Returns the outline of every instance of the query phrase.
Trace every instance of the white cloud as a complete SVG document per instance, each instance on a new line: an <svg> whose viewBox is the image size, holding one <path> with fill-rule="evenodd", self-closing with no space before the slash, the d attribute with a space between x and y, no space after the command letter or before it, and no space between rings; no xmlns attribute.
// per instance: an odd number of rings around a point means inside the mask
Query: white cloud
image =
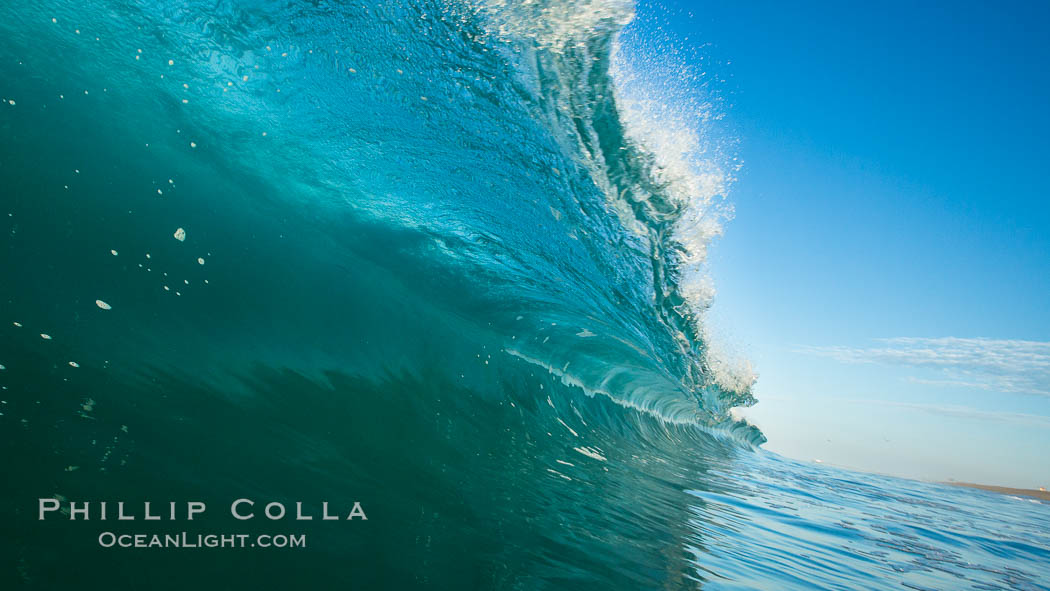
<svg viewBox="0 0 1050 591"><path fill-rule="evenodd" d="M940 404L928 404L890 401L866 400L855 401L914 410L945 416L977 420L983 420L1050 428L1050 417L1041 415L1022 413L983 410L967 406Z"/></svg>
<svg viewBox="0 0 1050 591"><path fill-rule="evenodd" d="M961 386L1001 392L1022 393L1050 396L1050 342L949 337L935 338L900 337L878 340L879 346L858 347L830 346L826 347L804 346L795 348L796 352L827 357L846 363L875 363L938 370L944 377L934 379L910 377L912 381L934 385Z"/></svg>

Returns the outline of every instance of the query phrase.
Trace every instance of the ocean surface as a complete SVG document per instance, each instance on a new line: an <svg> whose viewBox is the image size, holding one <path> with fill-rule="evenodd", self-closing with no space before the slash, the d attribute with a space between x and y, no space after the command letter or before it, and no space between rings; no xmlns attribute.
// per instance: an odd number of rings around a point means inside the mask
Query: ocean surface
<svg viewBox="0 0 1050 591"><path fill-rule="evenodd" d="M760 449L765 437L730 411L754 403L749 366L724 354L703 326L712 291L703 255L731 215L732 141L718 132L719 101L688 90L705 86L645 24L645 9L617 0L330 2L319 0L41 1L0 3L0 453L0 589L158 589L1050 589L1050 506L1037 500L850 472L788 460ZM135 504L202 501L209 510L196 520L71 521L65 513L38 520L38 498ZM103 533L306 534L306 548L105 548L98 541ZM368 520L232 520L226 508L237 498L305 506L316 516L325 500L343 516L359 501Z"/></svg>

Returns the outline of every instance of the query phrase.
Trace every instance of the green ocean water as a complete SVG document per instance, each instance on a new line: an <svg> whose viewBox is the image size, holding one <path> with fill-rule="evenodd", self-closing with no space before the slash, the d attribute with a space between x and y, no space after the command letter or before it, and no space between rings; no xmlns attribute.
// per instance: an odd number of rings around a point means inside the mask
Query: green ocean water
<svg viewBox="0 0 1050 591"><path fill-rule="evenodd" d="M746 376L734 381L709 353L693 282L706 229L721 221L720 188L704 165L678 175L645 141L628 109L634 90L615 86L617 37L634 10L623 3L556 4L100 1L80 4L51 0L32 5L0 4L0 223L0 433L6 483L0 489L0 588L100 588L796 589L1046 589L1050 515L1044 503L802 465L756 449L764 437L728 411L753 402ZM303 535L301 548L120 548L99 543L105 534ZM314 520L265 519L263 505L303 506ZM98 519L101 502L124 502L137 520ZM143 520L147 500L156 508L178 503L179 519ZM241 497L255 501L256 518L235 520L229 505ZM368 519L320 520L322 502L344 518L358 502ZM90 520L69 519L68 502L92 502ZM38 519L40 498L59 499L65 509ZM183 507L192 500L206 503L206 513L187 521Z"/></svg>

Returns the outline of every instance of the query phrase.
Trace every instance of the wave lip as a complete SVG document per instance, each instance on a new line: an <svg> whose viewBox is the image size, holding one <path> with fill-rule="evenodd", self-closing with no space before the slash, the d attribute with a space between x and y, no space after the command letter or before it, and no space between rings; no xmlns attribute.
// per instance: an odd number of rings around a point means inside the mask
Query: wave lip
<svg viewBox="0 0 1050 591"><path fill-rule="evenodd" d="M621 32L635 19L634 3L621 0L593 0L581 3L552 1L519 4L496 0L481 3L490 33L511 48L505 53L518 64L519 75L534 99L536 113L599 188L623 229L631 264L644 269L649 278L640 295L646 299L646 330L656 333L653 357L682 384L677 389L699 406L700 422L712 425L730 421L729 408L755 403L751 389L756 379L748 362L731 362L713 342L703 323L703 315L715 293L704 265L709 243L722 232L722 225L733 213L724 198L732 181L731 169L705 141L703 123L711 118L704 104L668 104L653 88L664 83L640 72L633 62L645 62L620 43ZM677 397L665 389L661 396Z"/></svg>

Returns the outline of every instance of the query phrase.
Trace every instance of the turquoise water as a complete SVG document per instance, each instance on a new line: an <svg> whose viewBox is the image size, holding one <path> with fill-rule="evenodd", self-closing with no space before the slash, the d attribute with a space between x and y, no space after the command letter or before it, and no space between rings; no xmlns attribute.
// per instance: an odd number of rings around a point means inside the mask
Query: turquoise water
<svg viewBox="0 0 1050 591"><path fill-rule="evenodd" d="M617 38L633 11L621 2L511 5L443 2L356 4L317 2L49 2L0 6L0 178L4 247L0 251L0 413L7 486L1 487L3 587L47 588L373 588L1046 589L1050 574L1050 508L1037 501L809 466L762 452L760 431L733 418L730 408L752 403L750 373L720 355L702 327L707 295L702 252L729 215L723 196L734 171L687 101L681 109L646 100L648 62ZM113 522L36 519L41 497L130 504L205 501L209 511L195 521ZM100 547L103 533L306 534L306 548L173 549ZM233 520L226 509L237 497L317 507L328 500L344 515L359 501L369 519L349 521Z"/></svg>

